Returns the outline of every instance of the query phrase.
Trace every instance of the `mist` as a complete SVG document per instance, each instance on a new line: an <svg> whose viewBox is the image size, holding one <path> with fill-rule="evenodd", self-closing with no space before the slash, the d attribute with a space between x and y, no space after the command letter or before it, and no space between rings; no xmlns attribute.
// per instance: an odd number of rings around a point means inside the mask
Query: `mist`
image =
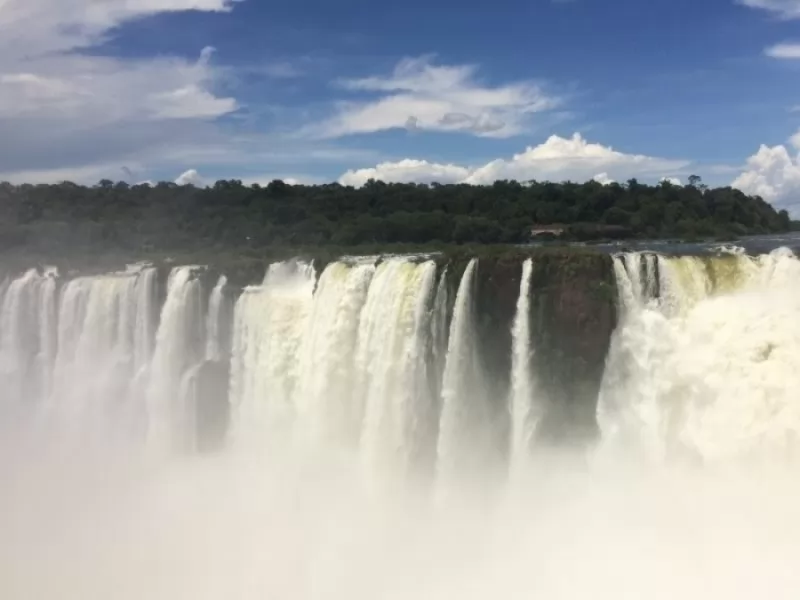
<svg viewBox="0 0 800 600"><path fill-rule="evenodd" d="M410 482L383 495L367 491L354 458L280 454L257 459L229 452L212 457L146 461L97 452L57 456L38 440L35 453L4 442L0 470L5 490L0 499L0 597L12 599L160 599L273 598L299 599L450 598L751 598L767 591L772 598L793 598L800 579L797 539L800 532L799 485L789 466L770 470L735 469L722 472L692 467L607 467L566 455L544 458L525 480L496 490L491 501L463 490L443 504L431 502L428 488Z"/></svg>

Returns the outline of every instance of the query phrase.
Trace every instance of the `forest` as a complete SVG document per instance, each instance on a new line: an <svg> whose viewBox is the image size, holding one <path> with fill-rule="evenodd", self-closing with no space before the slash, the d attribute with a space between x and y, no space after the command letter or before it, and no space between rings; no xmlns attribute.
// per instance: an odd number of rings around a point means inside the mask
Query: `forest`
<svg viewBox="0 0 800 600"><path fill-rule="evenodd" d="M50 254L72 251L91 252L257 251L271 248L379 246L397 244L436 246L472 244L518 244L530 241L534 227L556 226L562 239L588 241L614 238L732 239L743 235L789 231L791 224L788 213L730 187L709 189L694 175L687 186L677 186L666 181L650 186L632 179L624 184L527 182L499 181L490 186L423 184L391 184L372 180L359 189L334 183L321 185L290 185L276 179L264 187L225 179L205 188L167 183L133 185L105 180L90 188L68 182L52 185L15 185L0 182L0 250Z"/></svg>

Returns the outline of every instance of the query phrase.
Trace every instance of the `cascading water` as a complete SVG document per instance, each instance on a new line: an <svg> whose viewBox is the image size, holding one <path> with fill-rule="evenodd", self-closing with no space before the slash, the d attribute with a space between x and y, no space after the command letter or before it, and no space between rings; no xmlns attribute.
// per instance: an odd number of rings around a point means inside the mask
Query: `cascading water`
<svg viewBox="0 0 800 600"><path fill-rule="evenodd" d="M370 478L376 478L387 472L407 473L423 459L431 440L430 426L435 417L435 402L431 396L427 369L431 308L436 281L436 265L431 260L416 264L406 259L391 259L381 264L375 274L361 318L356 356L357 384L356 393L362 398L365 409L361 442L363 459Z"/></svg>
<svg viewBox="0 0 800 600"><path fill-rule="evenodd" d="M261 286L246 289L236 304L230 394L234 412L233 441L241 429L250 429L256 438L270 438L270 431L290 431L324 447L332 443L359 453L367 472L401 471L434 461L442 483L497 452L491 405L475 327L475 291L478 263L471 260L462 277L451 315L446 268L438 272L433 261L412 257L349 258L327 265L318 279L312 266L295 260L270 266ZM766 449L788 452L795 429L794 404L788 398L795 386L789 359L795 338L793 288L799 262L790 251L780 250L756 258L732 250L713 257L670 257L649 253L631 253L612 257L619 299L619 325L612 340L598 406L598 421L607 447L613 440L635 443L659 458L675 452L710 460ZM146 428L152 444L191 448L195 399L181 396L195 390L203 361L212 360L227 370L228 282L222 275L204 299L197 267L178 267L171 272L164 307L158 308L157 269L139 264L123 272L68 280L60 284L55 270L31 270L4 282L0 307L0 361L4 406L30 402L41 406L77 431L113 430L109 422L127 421L132 431ZM507 441L511 465L524 456L538 421L532 363L531 260L521 262L522 278L511 335L508 409L512 422Z"/></svg>
<svg viewBox="0 0 800 600"><path fill-rule="evenodd" d="M228 284L227 276L222 275L213 289L209 298L207 315L206 320L206 348L205 359L219 361L227 354L225 341L224 340L225 331L226 303L226 292Z"/></svg>
<svg viewBox="0 0 800 600"><path fill-rule="evenodd" d="M471 259L461 279L454 306L442 387L442 405L437 450L437 492L440 500L446 499L452 492L476 477L488 476L488 470L495 461L497 450L494 446L495 433L491 416L490 403L494 400L489 395L478 349L479 342L476 335L476 320L475 297L478 272L478 259Z"/></svg>
<svg viewBox="0 0 800 600"><path fill-rule="evenodd" d="M311 317L316 274L313 265L292 261L271 265L261 286L245 289L235 308L230 400L233 408L232 439L235 444L250 446L263 443L272 435L293 431L297 409L295 392L306 374L300 372L297 358Z"/></svg>
<svg viewBox="0 0 800 600"><path fill-rule="evenodd" d="M623 318L611 348L597 415L605 441L632 445L659 460L678 455L706 462L744 458L763 458L797 452L797 437L800 432L800 406L795 399L800 391L800 373L794 364L800 349L800 296L796 291L800 276L800 262L790 251L778 250L769 255L754 258L739 254L714 257L658 258L661 294L643 303L625 292L630 286L619 263L635 263L637 256L615 257Z"/></svg>
<svg viewBox="0 0 800 600"><path fill-rule="evenodd" d="M436 265L431 261L417 261L410 258L387 258L376 267L373 259L338 261L327 266L315 286L315 274L311 266L293 263L272 265L261 287L246 290L237 304L231 392L235 422L249 433L234 429L233 438L248 436L267 438L276 432L292 432L294 439L325 447L360 448L364 469L375 476L384 472L405 472L428 459L435 432L436 404L427 363L432 353L433 304L436 291ZM438 307L438 320L446 308Z"/></svg>
<svg viewBox="0 0 800 600"><path fill-rule="evenodd" d="M298 358L302 379L297 401L299 424L308 442L323 444L348 444L352 447L357 442L363 416L363 403L355 392L356 375L354 358L357 350L359 326L362 311L375 270L374 262L368 259L360 262L336 262L328 265L320 277L316 290L308 326L303 338Z"/></svg>
<svg viewBox="0 0 800 600"><path fill-rule="evenodd" d="M181 389L187 389L183 381L189 369L195 366L203 355L203 329L197 325L203 323L203 303L201 282L197 277L198 267L186 266L173 269L168 280L166 301L162 309L147 389L148 445L157 452L176 450L193 449L195 442L192 427L195 421L193 414L194 407L188 405L186 396L180 396Z"/></svg>
<svg viewBox="0 0 800 600"><path fill-rule="evenodd" d="M511 440L510 457L512 473L523 468L530 453L531 441L534 435L539 417L537 413L533 375L531 368L532 347L531 332L531 282L533 270L533 261L529 259L523 263L521 284L515 319L512 330L512 361L510 409L511 413Z"/></svg>
<svg viewBox="0 0 800 600"><path fill-rule="evenodd" d="M442 378L446 361L449 330L449 319L451 307L448 279L448 269L446 266L440 275L433 306L433 314L431 320L431 337L432 341L431 352L431 364L433 393L438 405L441 397Z"/></svg>
<svg viewBox="0 0 800 600"><path fill-rule="evenodd" d="M142 422L143 410L129 400L137 394L136 377L147 367L152 353L155 269L145 268L107 276L80 278L68 282L62 291L58 316L58 351L55 363L55 386L49 403L51 411L71 429L101 435L112 432L111 422L122 423L121 412L134 422Z"/></svg>
<svg viewBox="0 0 800 600"><path fill-rule="evenodd" d="M56 348L56 281L57 273L53 270L47 270L41 273L34 268L9 284L3 296L0 317L0 378L3 388L4 405L9 406L25 401L39 400L49 391L52 365Z"/></svg>
<svg viewBox="0 0 800 600"><path fill-rule="evenodd" d="M158 273L157 269L146 265L136 265L128 269L128 273L136 275L136 293L134 313L134 349L133 354L134 378L130 385L129 397L134 398L142 398L146 396L150 365L155 345L155 337L158 325L159 313L157 290L158 290L157 279ZM138 411L144 421L145 411L143 407Z"/></svg>

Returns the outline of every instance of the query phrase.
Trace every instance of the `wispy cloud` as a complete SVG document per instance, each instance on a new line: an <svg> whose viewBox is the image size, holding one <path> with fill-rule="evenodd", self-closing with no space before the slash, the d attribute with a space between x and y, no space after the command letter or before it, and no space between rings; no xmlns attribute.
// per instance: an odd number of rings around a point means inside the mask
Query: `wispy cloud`
<svg viewBox="0 0 800 600"><path fill-rule="evenodd" d="M45 55L94 46L101 42L112 29L128 21L161 13L188 11L222 12L230 10L233 5L232 0L104 0L100 2L93 0L5 0L0 11L0 55L6 59L18 60L22 57L40 57Z"/></svg>
<svg viewBox="0 0 800 600"><path fill-rule="evenodd" d="M0 140L14 140L13 144L0 144L0 163L7 172L32 173L61 172L70 167L78 175L100 169L116 156L120 164L132 164L138 155L155 155L168 144L201 138L209 132L208 123L239 108L237 99L216 93L218 74L211 47L199 47L196 60L165 56L129 60L78 51L101 44L112 30L129 21L161 13L190 10L219 12L230 10L233 4L226 0L5 0L0 11Z"/></svg>
<svg viewBox="0 0 800 600"><path fill-rule="evenodd" d="M528 131L533 115L555 108L561 104L561 99L546 92L541 85L530 81L523 81L494 86L482 83L477 78L477 68L473 65L441 65L433 63L430 56L402 60L389 76L378 76L338 81L339 87L349 92L374 96L369 100L339 102L332 117L306 127L305 134L322 138L330 138L404 128L412 124L414 130L466 133L482 137L508 137Z"/></svg>
<svg viewBox="0 0 800 600"><path fill-rule="evenodd" d="M791 19L800 18L800 0L739 0L740 4L753 8L760 9L770 12L783 19Z"/></svg>
<svg viewBox="0 0 800 600"><path fill-rule="evenodd" d="M15 184L32 183L57 183L65 181L70 181L78 183L93 184L105 178L115 180L122 179L132 181L136 180L135 176L126 175L116 163L98 163L86 166L73 166L60 168L56 167L50 168L17 170L5 172L0 172L0 182L8 181Z"/></svg>
<svg viewBox="0 0 800 600"><path fill-rule="evenodd" d="M263 74L269 77L277 79L291 79L301 77L304 73L302 69L297 65L293 63L285 61L278 62L273 62L265 64L262 68Z"/></svg>
<svg viewBox="0 0 800 600"><path fill-rule="evenodd" d="M784 59L800 59L800 43L781 43L768 47L765 51L766 55L773 58Z"/></svg>

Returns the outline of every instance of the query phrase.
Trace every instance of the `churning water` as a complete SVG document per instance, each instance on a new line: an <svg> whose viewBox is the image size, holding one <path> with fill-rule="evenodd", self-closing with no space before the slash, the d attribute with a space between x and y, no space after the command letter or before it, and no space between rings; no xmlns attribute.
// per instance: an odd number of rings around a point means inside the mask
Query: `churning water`
<svg viewBox="0 0 800 600"><path fill-rule="evenodd" d="M64 280L54 270L34 270L7 278L0 286L0 596L9 600L140 600L267 599L274 600L686 598L796 598L800 583L800 263L791 251L781 249L755 258L734 251L711 257L668 257L646 252L613 256L619 310L597 406L598 440L588 448L536 445L549 401L534 366L537 362L535 257L519 264L519 296L510 319L509 373L492 373L480 351L479 261L444 267L425 257L347 258L316 271L315 266L295 260L270 266L262 284L237 292L225 277L209 280L205 267L176 267L163 282L156 269L142 264L118 273ZM499 377L509 380L507 397L495 397ZM219 429L219 444L209 453L204 439Z"/></svg>

